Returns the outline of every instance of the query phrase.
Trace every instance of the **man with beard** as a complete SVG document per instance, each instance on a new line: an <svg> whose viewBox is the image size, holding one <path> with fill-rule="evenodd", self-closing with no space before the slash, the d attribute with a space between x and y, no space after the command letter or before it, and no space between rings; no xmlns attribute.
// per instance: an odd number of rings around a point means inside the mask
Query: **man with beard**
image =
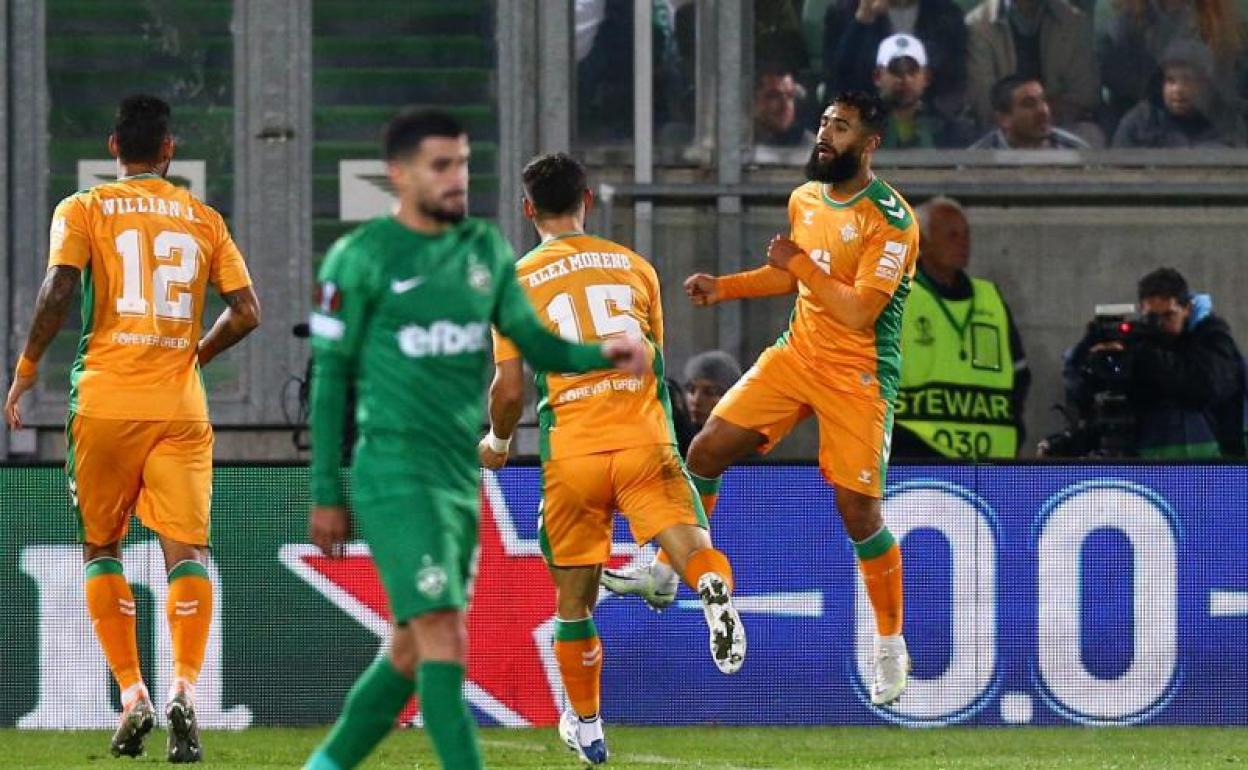
<svg viewBox="0 0 1248 770"><path fill-rule="evenodd" d="M902 570L900 549L882 520L881 500L900 374L902 314L915 269L920 234L912 211L901 195L871 172L871 159L881 141L886 108L878 98L860 91L838 95L822 115L817 140L805 170L808 181L789 196L790 235L776 235L767 246L768 264L752 271L718 277L698 273L687 278L684 289L696 305L709 306L726 300L798 293L790 326L717 405L690 447L687 463L708 514L713 510L722 473L734 462L755 451L768 452L803 419L815 415L820 427L819 464L824 476L835 487L837 507L854 546L876 620L875 679L870 691L873 705L895 702L906 686L910 661L902 634Z"/></svg>
<svg viewBox="0 0 1248 770"><path fill-rule="evenodd" d="M929 106L924 98L931 83L931 72L925 47L917 37L905 34L896 34L885 39L879 46L874 81L882 100L888 105L889 114L880 149L925 149L945 147L963 147L973 139L969 125L946 117Z"/></svg>
<svg viewBox="0 0 1248 770"><path fill-rule="evenodd" d="M347 770L358 765L388 733L405 703L418 693L426 731L443 766L469 770L482 767L473 719L463 698L467 640L464 613L470 594L478 544L479 476L476 454L477 432L483 417L481 389L486 376L489 326L495 324L536 368L567 373L610 368L613 361L640 377L649 360L639 340L622 335L592 346L570 343L548 332L538 319L516 279L513 254L494 225L466 217L469 145L463 126L446 113L408 111L387 124L383 139L388 175L400 201L396 214L367 222L335 243L320 272L317 305L309 320L315 354L311 420L312 448L310 538L327 556L338 556L353 524L340 486L339 465L346 394L352 384L358 394L358 434L351 479L354 520L369 547L386 593L394 625L387 654L378 657L352 688L334 728L305 766L309 770Z"/></svg>

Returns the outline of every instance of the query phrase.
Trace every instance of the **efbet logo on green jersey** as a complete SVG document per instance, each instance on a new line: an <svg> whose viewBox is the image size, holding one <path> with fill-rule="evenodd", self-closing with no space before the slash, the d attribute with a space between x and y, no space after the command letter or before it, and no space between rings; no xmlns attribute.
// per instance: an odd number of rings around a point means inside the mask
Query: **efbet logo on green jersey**
<svg viewBox="0 0 1248 770"><path fill-rule="evenodd" d="M433 356L446 356L480 352L485 349L489 325L483 322L476 322L463 325L448 321L438 321L427 327L409 325L399 330L397 337L400 350L406 355L412 358L421 358Z"/></svg>

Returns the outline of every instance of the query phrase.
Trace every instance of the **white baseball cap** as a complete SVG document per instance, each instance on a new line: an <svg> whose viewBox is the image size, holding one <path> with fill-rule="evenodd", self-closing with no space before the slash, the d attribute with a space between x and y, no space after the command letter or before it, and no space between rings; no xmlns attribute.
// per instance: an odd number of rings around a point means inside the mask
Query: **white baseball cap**
<svg viewBox="0 0 1248 770"><path fill-rule="evenodd" d="M884 39L879 46L877 54L877 66L885 68L895 59L903 57L913 58L920 67L925 67L929 64L925 48L919 39L909 34L894 34Z"/></svg>

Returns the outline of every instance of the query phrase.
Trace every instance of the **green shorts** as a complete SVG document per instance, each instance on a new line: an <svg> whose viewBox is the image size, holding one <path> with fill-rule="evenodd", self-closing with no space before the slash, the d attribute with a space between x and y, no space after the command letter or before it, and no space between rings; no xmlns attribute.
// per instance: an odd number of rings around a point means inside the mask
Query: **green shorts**
<svg viewBox="0 0 1248 770"><path fill-rule="evenodd" d="M479 495L477 488L465 489L463 484L424 483L411 472L420 455L385 453L388 457L371 457L362 445L356 457L352 477L353 497L352 504L357 530L368 544L390 604L393 619L399 623L436 610L454 609L465 610L470 599L478 555Z"/></svg>

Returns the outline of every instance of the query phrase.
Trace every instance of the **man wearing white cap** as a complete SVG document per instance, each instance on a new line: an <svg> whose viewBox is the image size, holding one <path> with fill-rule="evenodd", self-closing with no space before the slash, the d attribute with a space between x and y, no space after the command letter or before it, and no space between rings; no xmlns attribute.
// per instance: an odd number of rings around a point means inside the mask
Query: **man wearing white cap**
<svg viewBox="0 0 1248 770"><path fill-rule="evenodd" d="M877 53L874 81L880 96L889 108L889 117L881 145L881 149L905 149L965 146L972 139L968 126L948 118L929 108L924 99L932 78L925 46L918 38L908 34L894 34L882 40Z"/></svg>

